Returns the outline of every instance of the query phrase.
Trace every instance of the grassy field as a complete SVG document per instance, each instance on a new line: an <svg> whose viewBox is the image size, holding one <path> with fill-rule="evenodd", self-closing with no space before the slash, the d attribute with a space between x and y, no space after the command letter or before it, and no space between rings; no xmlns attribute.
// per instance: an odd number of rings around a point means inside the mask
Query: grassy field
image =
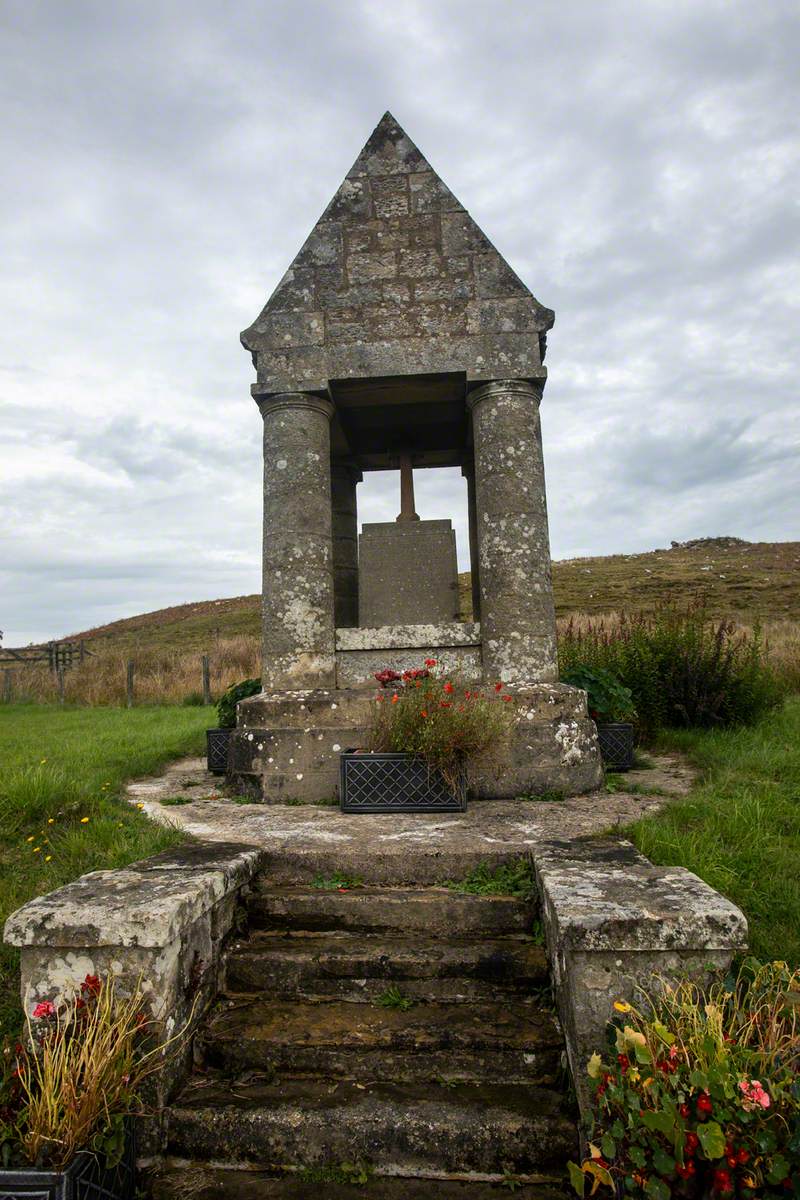
<svg viewBox="0 0 800 1200"><path fill-rule="evenodd" d="M794 966L800 965L800 697L794 696L778 714L770 715L753 728L709 732L691 731L671 732L662 736L663 746L682 751L701 770L700 782L685 800L671 803L665 810L636 824L629 832L641 851L658 864L686 866L741 907L749 920L751 949L761 959L784 959Z"/></svg>
<svg viewBox="0 0 800 1200"><path fill-rule="evenodd" d="M213 723L211 710L200 708L155 707L130 710L107 708L60 709L30 705L0 705L0 921L30 898L59 886L88 871L121 866L174 844L181 836L154 824L118 798L124 780L155 771L160 765L179 756L202 750L204 729ZM0 950L0 1035L15 1027L19 1019L15 952L5 945Z"/></svg>

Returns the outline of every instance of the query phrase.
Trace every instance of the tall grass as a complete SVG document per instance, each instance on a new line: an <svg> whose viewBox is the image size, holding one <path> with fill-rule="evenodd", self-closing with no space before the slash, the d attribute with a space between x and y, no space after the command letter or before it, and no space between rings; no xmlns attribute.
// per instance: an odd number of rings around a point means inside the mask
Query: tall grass
<svg viewBox="0 0 800 1200"><path fill-rule="evenodd" d="M683 752L700 771L700 781L686 798L673 801L656 814L645 818L627 831L641 851L656 864L685 866L743 908L750 926L750 948L761 960L784 959L794 967L800 966L800 702L800 697L791 697L782 708L761 719L754 727L711 731L690 730L666 731L659 736L658 746Z"/></svg>
<svg viewBox="0 0 800 1200"><path fill-rule="evenodd" d="M561 674L582 667L607 669L630 689L642 733L650 736L661 727L712 727L751 723L783 700L790 684L769 661L760 630L744 631L728 620L709 620L703 608L690 607L682 610L666 607L653 614L621 615L613 621L570 621L562 628L558 648Z"/></svg>
<svg viewBox="0 0 800 1200"><path fill-rule="evenodd" d="M202 704L202 655L199 651L156 647L116 650L104 648L64 673L64 695L66 704L95 705L124 705L126 701L127 662L134 662L134 703L139 704ZM217 699L232 683L260 673L260 647L257 638L239 636L215 641L209 652L210 683L212 698ZM28 700L40 703L58 702L58 680L45 666L14 669L14 692L16 700Z"/></svg>

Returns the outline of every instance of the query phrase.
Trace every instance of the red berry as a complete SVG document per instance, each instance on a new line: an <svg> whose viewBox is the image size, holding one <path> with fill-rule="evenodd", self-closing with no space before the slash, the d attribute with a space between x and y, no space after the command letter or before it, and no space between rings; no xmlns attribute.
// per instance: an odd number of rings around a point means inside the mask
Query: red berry
<svg viewBox="0 0 800 1200"><path fill-rule="evenodd" d="M618 1062L623 1072L627 1071L630 1065L628 1056L624 1054L619 1054L617 1057Z"/></svg>
<svg viewBox="0 0 800 1200"><path fill-rule="evenodd" d="M734 1169L738 1164L738 1160L735 1154L731 1154L726 1157L727 1164L730 1168Z"/></svg>
<svg viewBox="0 0 800 1200"><path fill-rule="evenodd" d="M689 1105L684 1103L679 1106L679 1110L680 1116L684 1119L688 1119L690 1116L690 1109Z"/></svg>
<svg viewBox="0 0 800 1200"><path fill-rule="evenodd" d="M718 1169L714 1171L713 1182L714 1190L718 1191L724 1194L732 1191L732 1183L730 1173L724 1169Z"/></svg>
<svg viewBox="0 0 800 1200"><path fill-rule="evenodd" d="M707 1093L702 1093L697 1097L696 1105L698 1112L709 1114L713 1111L713 1106L710 1097Z"/></svg>
<svg viewBox="0 0 800 1200"><path fill-rule="evenodd" d="M737 1157L737 1162L742 1165L748 1162L750 1155L748 1151L743 1147L738 1150Z"/></svg>

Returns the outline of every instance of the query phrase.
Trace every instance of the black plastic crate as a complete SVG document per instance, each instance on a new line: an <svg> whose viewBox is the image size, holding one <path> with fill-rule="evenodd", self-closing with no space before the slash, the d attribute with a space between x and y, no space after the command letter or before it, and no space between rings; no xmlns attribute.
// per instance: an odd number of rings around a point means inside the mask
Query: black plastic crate
<svg viewBox="0 0 800 1200"><path fill-rule="evenodd" d="M234 731L230 728L215 728L206 730L207 748L207 768L209 772L216 774L226 774L228 765L228 753L231 736Z"/></svg>
<svg viewBox="0 0 800 1200"><path fill-rule="evenodd" d="M133 1129L129 1126L123 1158L113 1167L107 1166L103 1154L80 1152L64 1172L29 1170L0 1170L0 1200L132 1200L135 1195L135 1150Z"/></svg>
<svg viewBox="0 0 800 1200"><path fill-rule="evenodd" d="M631 723L598 723L597 727L600 750L604 765L611 770L619 772L627 772L634 764L634 728Z"/></svg>
<svg viewBox="0 0 800 1200"><path fill-rule="evenodd" d="M439 771L431 768L423 758L407 753L362 753L347 751L340 755L340 806L342 811L373 813L404 811L428 812L465 811L467 803L466 772L461 768L455 790L449 786Z"/></svg>

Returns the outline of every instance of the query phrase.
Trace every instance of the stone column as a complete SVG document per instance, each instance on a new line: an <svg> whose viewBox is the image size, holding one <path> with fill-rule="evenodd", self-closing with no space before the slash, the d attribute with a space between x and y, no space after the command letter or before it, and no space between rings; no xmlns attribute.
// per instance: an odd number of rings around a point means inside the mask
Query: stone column
<svg viewBox="0 0 800 1200"><path fill-rule="evenodd" d="M480 620L480 575L475 484L475 471L474 460L471 459L462 466L462 476L466 479L467 485L468 520L468 530L470 561L471 587L473 619L476 622Z"/></svg>
<svg viewBox="0 0 800 1200"><path fill-rule="evenodd" d="M262 682L267 692L335 687L335 646L330 455L330 421L335 408L330 400L310 393L286 393L265 398L258 403L264 420L263 652Z"/></svg>
<svg viewBox="0 0 800 1200"><path fill-rule="evenodd" d="M333 561L335 605L335 623L337 627L358 627L358 534L356 488L363 477L361 471L347 464L333 460L331 466Z"/></svg>
<svg viewBox="0 0 800 1200"><path fill-rule="evenodd" d="M473 422L482 650L485 678L518 685L556 680L557 674L555 623L539 409L542 386L522 380L499 380L478 385L468 396Z"/></svg>

